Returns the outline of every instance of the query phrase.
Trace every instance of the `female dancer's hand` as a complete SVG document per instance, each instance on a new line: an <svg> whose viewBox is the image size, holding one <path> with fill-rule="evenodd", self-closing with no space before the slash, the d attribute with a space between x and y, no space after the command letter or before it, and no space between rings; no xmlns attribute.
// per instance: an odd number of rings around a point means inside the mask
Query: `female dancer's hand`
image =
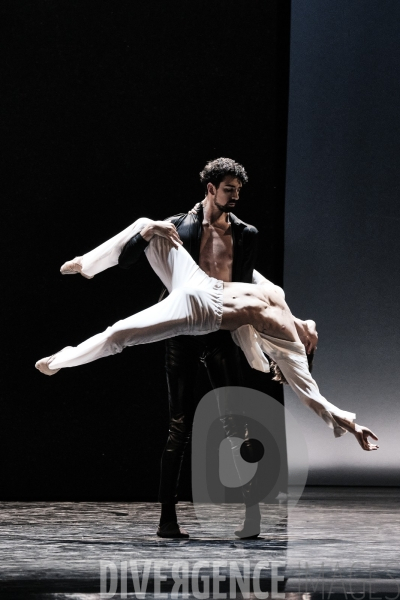
<svg viewBox="0 0 400 600"><path fill-rule="evenodd" d="M150 241L153 236L158 235L165 238L176 248L177 248L184 243L181 240L174 224L169 222L163 221L153 221L152 223L144 227L140 232L142 236L146 241Z"/></svg>
<svg viewBox="0 0 400 600"><path fill-rule="evenodd" d="M373 444L368 441L368 437L374 438L373 439L378 441L378 438L369 428L355 424L355 428L353 432L357 440L362 448L367 451L376 450L380 447L377 444Z"/></svg>
<svg viewBox="0 0 400 600"><path fill-rule="evenodd" d="M358 442L363 449L367 451L376 450L380 447L379 446L371 443L368 441L368 437L372 437L373 439L378 440L378 437L368 428L364 426L359 425L351 421L346 420L334 415L334 418L337 423L355 436Z"/></svg>

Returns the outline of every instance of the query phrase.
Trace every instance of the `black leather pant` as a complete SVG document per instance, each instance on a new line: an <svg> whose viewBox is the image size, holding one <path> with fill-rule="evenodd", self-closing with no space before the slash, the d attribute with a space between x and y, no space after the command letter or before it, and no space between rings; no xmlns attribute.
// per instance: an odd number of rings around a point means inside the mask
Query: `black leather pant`
<svg viewBox="0 0 400 600"><path fill-rule="evenodd" d="M207 370L211 385L215 388L226 386L242 386L243 382L239 349L233 341L229 331L221 330L204 336L179 336L166 340L166 364L170 417L169 437L162 456L159 495L159 503L176 503L180 471L185 449L191 438L192 426L196 405L194 387L199 366L202 361ZM228 416L221 419L226 435L240 437L245 440L249 432L238 430L238 425L233 418ZM250 489L243 492L246 504L246 495L250 494Z"/></svg>

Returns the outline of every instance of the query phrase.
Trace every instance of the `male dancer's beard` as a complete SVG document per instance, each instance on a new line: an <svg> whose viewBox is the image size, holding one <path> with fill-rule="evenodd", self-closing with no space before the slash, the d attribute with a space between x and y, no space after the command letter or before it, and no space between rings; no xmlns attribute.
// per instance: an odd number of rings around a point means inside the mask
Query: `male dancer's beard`
<svg viewBox="0 0 400 600"><path fill-rule="evenodd" d="M226 213L230 213L232 207L230 207L226 205L222 205L218 203L216 199L215 198L214 203L221 212ZM235 202L235 206L232 208L235 208L236 204Z"/></svg>

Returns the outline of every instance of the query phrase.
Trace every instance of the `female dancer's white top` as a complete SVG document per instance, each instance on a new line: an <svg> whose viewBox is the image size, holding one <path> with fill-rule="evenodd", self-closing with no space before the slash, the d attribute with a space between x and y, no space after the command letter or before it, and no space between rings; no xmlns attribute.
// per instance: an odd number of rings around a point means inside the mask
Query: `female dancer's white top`
<svg viewBox="0 0 400 600"><path fill-rule="evenodd" d="M159 305L160 320L159 327L156 322L146 332L135 330L136 337L124 342L123 346L150 342L182 334L193 335L202 335L219 329L222 317L222 298L223 282L208 276L194 261L182 246L175 250L164 238L154 236L145 251L149 263L170 293L169 303L164 300ZM232 332L234 342L241 347L251 367L264 372L270 372L269 362L265 354L277 363L287 381L302 402L322 418L334 432L336 438L347 432L335 420L335 415L351 421L355 419L356 415L338 408L323 397L309 371L307 359L303 344L275 338L256 331L252 325L245 325ZM118 263L118 258L125 244L145 226L152 221L142 217L120 233L82 257L82 271L85 275L92 276ZM260 274L255 271L253 278L254 283L260 280ZM124 324L124 332L128 328Z"/></svg>
<svg viewBox="0 0 400 600"><path fill-rule="evenodd" d="M302 402L324 420L333 431L335 437L340 437L347 431L335 421L334 416L352 421L356 418L356 414L340 409L328 401L320 394L317 384L309 372L307 357L302 343L279 339L256 331L252 325L245 325L230 333L235 343L241 347L251 367L264 372L270 372L269 362L265 354L276 362L290 386Z"/></svg>

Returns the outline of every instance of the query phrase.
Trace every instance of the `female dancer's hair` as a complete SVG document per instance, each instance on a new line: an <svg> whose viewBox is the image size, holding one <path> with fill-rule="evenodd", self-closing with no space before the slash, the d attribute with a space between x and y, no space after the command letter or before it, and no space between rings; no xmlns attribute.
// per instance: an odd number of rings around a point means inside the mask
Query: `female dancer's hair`
<svg viewBox="0 0 400 600"><path fill-rule="evenodd" d="M269 358L270 364L271 369L274 374L273 380L278 382L282 384L288 384L288 382L284 376L282 372L276 362ZM314 356L314 352L309 353L311 354L307 354L308 367L310 372L311 373L313 365Z"/></svg>
<svg viewBox="0 0 400 600"><path fill-rule="evenodd" d="M216 187L218 187L220 183L228 174L238 178L243 184L247 183L248 177L246 172L243 166L232 159L222 157L211 161L209 161L200 173L200 180L206 188L208 183L212 183Z"/></svg>

